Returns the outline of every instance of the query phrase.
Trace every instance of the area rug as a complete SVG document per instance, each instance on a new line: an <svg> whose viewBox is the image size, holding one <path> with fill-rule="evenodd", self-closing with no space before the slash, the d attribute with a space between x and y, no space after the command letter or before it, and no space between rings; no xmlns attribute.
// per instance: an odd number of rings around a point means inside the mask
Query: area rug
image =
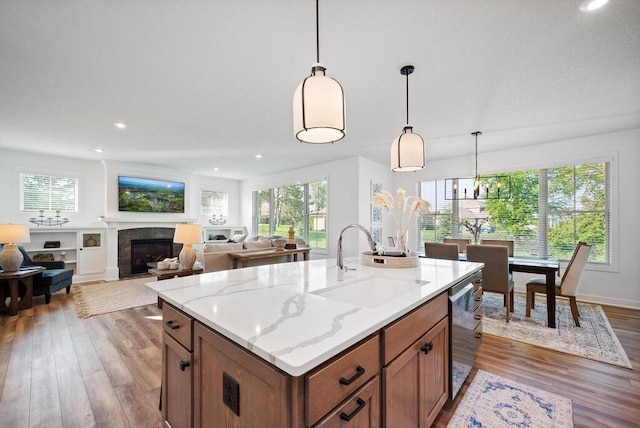
<svg viewBox="0 0 640 428"><path fill-rule="evenodd" d="M485 371L478 370L471 384L463 396L447 426L448 428L485 427L497 428L506 427L573 427L572 403L570 399L536 388L496 376Z"/></svg>
<svg viewBox="0 0 640 428"><path fill-rule="evenodd" d="M80 318L87 318L96 315L131 308L147 305L157 302L157 293L145 286L145 283L154 281L154 277L150 276L127 280L85 285L72 285L71 291L75 303L77 316Z"/></svg>
<svg viewBox="0 0 640 428"><path fill-rule="evenodd" d="M484 293L483 298L483 333L502 337L610 364L628 368L632 368L629 360L610 324L601 306L592 304L578 302L578 307L581 327L576 327L573 320L568 300L561 298L557 299L556 306L556 329L546 328L546 295L537 295L534 309L532 309L530 318L525 317L526 297L524 293L515 293L515 308L509 323L505 323L505 312L502 295L493 293Z"/></svg>

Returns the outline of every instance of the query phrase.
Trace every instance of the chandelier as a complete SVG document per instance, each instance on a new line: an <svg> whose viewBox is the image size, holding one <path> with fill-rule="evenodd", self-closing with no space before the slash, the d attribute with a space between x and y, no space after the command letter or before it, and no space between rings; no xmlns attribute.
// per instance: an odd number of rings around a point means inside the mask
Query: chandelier
<svg viewBox="0 0 640 428"><path fill-rule="evenodd" d="M512 190L510 175L490 175L480 176L478 173L478 135L482 135L482 131L478 131L471 133L475 138L475 176L472 178L451 178L445 179L445 200L463 200L467 199L482 200L510 199Z"/></svg>
<svg viewBox="0 0 640 428"><path fill-rule="evenodd" d="M45 216L44 210L39 210L39 217L30 217L29 221L39 226L60 226L60 227L64 224L69 222L69 219L66 217L61 217L59 210L55 211L55 216Z"/></svg>

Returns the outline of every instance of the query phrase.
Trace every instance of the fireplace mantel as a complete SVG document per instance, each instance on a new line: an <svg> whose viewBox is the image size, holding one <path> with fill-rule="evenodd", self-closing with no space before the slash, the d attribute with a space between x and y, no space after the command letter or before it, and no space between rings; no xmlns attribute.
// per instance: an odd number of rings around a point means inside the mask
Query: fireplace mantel
<svg viewBox="0 0 640 428"><path fill-rule="evenodd" d="M105 223L108 229L124 229L142 227L149 227L158 226L163 224L170 225L170 227L175 227L175 224L182 223L195 223L198 219L179 217L174 217L141 219L120 217L99 217L98 221Z"/></svg>

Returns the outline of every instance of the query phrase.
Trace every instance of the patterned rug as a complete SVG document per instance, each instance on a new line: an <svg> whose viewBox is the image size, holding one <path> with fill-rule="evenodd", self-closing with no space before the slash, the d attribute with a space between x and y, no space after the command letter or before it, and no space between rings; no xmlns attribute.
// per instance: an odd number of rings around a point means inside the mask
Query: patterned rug
<svg viewBox="0 0 640 428"><path fill-rule="evenodd" d="M499 377L479 369L471 384L463 396L447 426L448 428L485 427L495 428L508 427L573 427L572 403L570 399L510 380Z"/></svg>
<svg viewBox="0 0 640 428"><path fill-rule="evenodd" d="M72 285L71 292L75 303L77 316L80 318L86 318L96 315L136 307L148 305L157 302L157 293L145 286L145 283L154 281L154 277L150 276L140 277L140 278L102 283L82 285Z"/></svg>
<svg viewBox="0 0 640 428"><path fill-rule="evenodd" d="M505 323L504 316L503 295L492 293L484 293L483 298L483 333L502 337L610 364L628 368L632 368L628 358L613 330L601 306L578 302L578 307L581 327L576 327L573 321L568 299L558 298L556 306L556 329L546 328L546 296L537 294L535 308L531 310L531 318L525 317L526 297L524 293L515 293L515 308L509 323Z"/></svg>

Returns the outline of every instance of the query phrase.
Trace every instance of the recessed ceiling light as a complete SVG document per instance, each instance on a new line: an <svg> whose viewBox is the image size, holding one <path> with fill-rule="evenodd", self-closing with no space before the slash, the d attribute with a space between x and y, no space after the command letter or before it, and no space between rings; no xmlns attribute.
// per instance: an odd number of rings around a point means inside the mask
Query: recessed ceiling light
<svg viewBox="0 0 640 428"><path fill-rule="evenodd" d="M262 157L262 155L260 154L256 154L255 157L257 159L261 159Z"/></svg>
<svg viewBox="0 0 640 428"><path fill-rule="evenodd" d="M94 151L98 153L103 153L104 151L104 149L100 148L95 148Z"/></svg>
<svg viewBox="0 0 640 428"><path fill-rule="evenodd" d="M584 0L580 6L580 10L584 12L592 11L600 8L606 4L607 4L609 0Z"/></svg>
<svg viewBox="0 0 640 428"><path fill-rule="evenodd" d="M113 124L116 128L120 129L124 129L128 127L127 126L125 123L121 122L113 122Z"/></svg>
<svg viewBox="0 0 640 428"><path fill-rule="evenodd" d="M218 167L214 167L213 170L213 171L217 171L220 169Z"/></svg>

